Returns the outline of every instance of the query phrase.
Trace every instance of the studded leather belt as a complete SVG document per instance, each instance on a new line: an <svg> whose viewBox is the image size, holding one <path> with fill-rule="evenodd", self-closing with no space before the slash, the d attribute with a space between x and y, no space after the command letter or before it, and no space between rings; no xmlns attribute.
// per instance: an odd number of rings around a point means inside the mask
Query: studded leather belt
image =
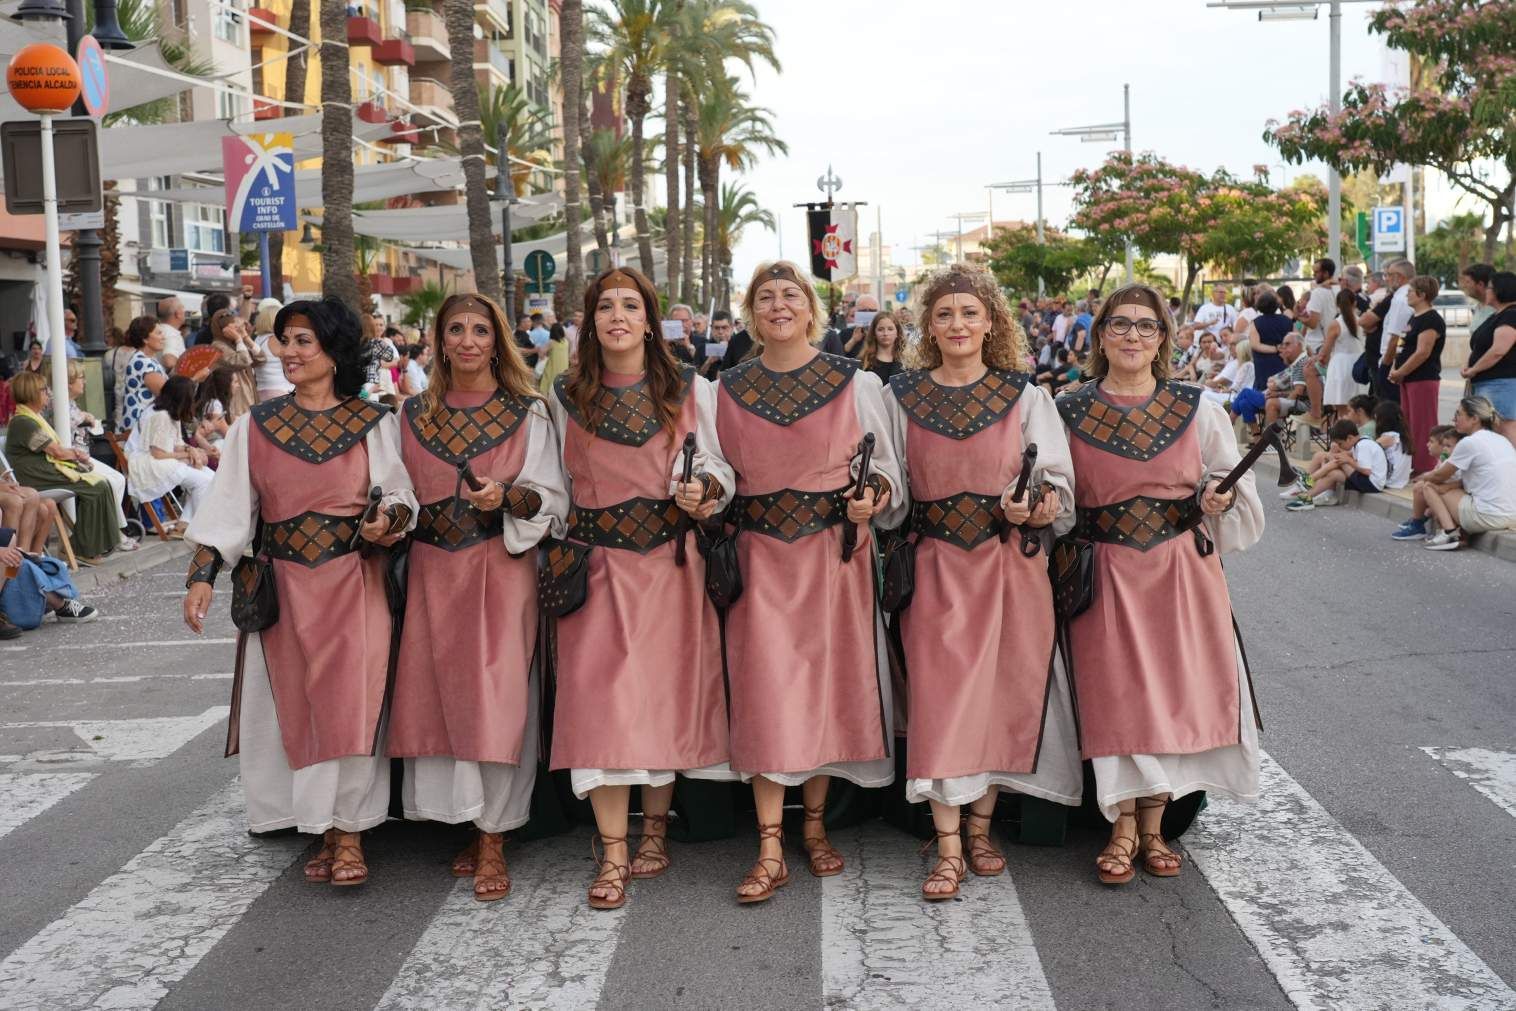
<svg viewBox="0 0 1516 1011"><path fill-rule="evenodd" d="M311 569L354 551L353 541L359 529L362 513L346 516L333 515L314 512L305 512L284 520L264 523L262 547L271 559L298 563Z"/></svg>
<svg viewBox="0 0 1516 1011"><path fill-rule="evenodd" d="M846 497L848 488L827 492L808 492L786 489L755 496L738 496L731 508L732 521L741 530L748 530L789 542L820 532L846 521Z"/></svg>
<svg viewBox="0 0 1516 1011"><path fill-rule="evenodd" d="M503 513L499 510L484 514L471 506L465 508L460 516L453 517L454 498L449 497L438 501L421 505L418 514L417 523L412 535L417 542L441 548L450 552L460 551L503 534Z"/></svg>
<svg viewBox="0 0 1516 1011"><path fill-rule="evenodd" d="M968 551L998 535L1005 520L998 496L969 493L966 492L940 499L913 502L911 516L911 530L919 536L940 539Z"/></svg>
<svg viewBox="0 0 1516 1011"><path fill-rule="evenodd" d="M1193 496L1179 499L1168 499L1138 496L1103 506L1078 509L1077 520L1072 536L1102 543L1119 544L1146 551L1185 532L1189 522L1200 509Z"/></svg>
<svg viewBox="0 0 1516 1011"><path fill-rule="evenodd" d="M671 499L656 499L636 497L599 510L575 505L568 518L568 539L592 545L629 550L644 554L675 538L682 513Z"/></svg>

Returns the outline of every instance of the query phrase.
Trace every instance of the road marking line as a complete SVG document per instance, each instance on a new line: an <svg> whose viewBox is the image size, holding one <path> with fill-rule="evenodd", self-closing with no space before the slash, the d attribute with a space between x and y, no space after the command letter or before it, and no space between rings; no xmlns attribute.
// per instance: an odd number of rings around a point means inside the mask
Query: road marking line
<svg viewBox="0 0 1516 1011"><path fill-rule="evenodd" d="M84 760L103 759L113 761L153 761L168 757L200 734L226 717L229 711L227 706L217 706L193 716L99 721L48 721L5 723L0 724L0 730L39 728L70 728L90 750L76 752Z"/></svg>
<svg viewBox="0 0 1516 1011"><path fill-rule="evenodd" d="M1271 970L1289 1000L1299 1007L1508 1007L1516 1005L1516 993L1268 755L1261 755L1261 799L1253 805L1216 799L1184 838L1184 848Z"/></svg>
<svg viewBox="0 0 1516 1011"><path fill-rule="evenodd" d="M93 773L40 773L32 774L9 773L0 775L0 838L43 812L95 778Z"/></svg>
<svg viewBox="0 0 1516 1011"><path fill-rule="evenodd" d="M22 1009L72 1007L151 1008L166 996L171 985L184 978L303 850L308 838L254 839L247 834L241 785L235 779L168 833L154 842L0 963L0 993L9 993L8 1007Z"/></svg>
<svg viewBox="0 0 1516 1011"><path fill-rule="evenodd" d="M627 908L610 912L590 909L584 900L590 871L577 839L551 838L507 850L514 885L510 897L498 903L475 902L472 877L458 881L376 1006L387 1011L456 1007L592 1007L598 1005Z"/></svg>
<svg viewBox="0 0 1516 1011"><path fill-rule="evenodd" d="M121 676L111 676L87 678L45 678L7 681L0 681L0 688L13 687L96 684L136 683L144 681L164 679L183 680L229 680L234 677L234 673L163 673Z"/></svg>
<svg viewBox="0 0 1516 1011"><path fill-rule="evenodd" d="M953 1004L966 1007L995 1007L1011 998L1019 1009L1054 1009L1054 999L1011 876L967 879L957 902L925 903L914 883L924 879L930 867L909 839L854 830L841 834L847 862L843 874L822 879L822 953L823 1005L828 1008L910 1008L940 1006L949 995Z"/></svg>
<svg viewBox="0 0 1516 1011"><path fill-rule="evenodd" d="M1509 814L1516 818L1516 753L1494 751L1480 748L1446 748L1424 747L1421 750L1449 769L1456 776L1464 780Z"/></svg>
<svg viewBox="0 0 1516 1011"><path fill-rule="evenodd" d="M99 650L103 649L122 650L146 647L172 647L234 644L237 640L233 637L225 638L202 638L183 640L170 640L138 641L102 644L98 642L61 644L57 643L50 643L40 648L51 650ZM30 650L35 647L29 645L0 647L4 652L18 652Z"/></svg>

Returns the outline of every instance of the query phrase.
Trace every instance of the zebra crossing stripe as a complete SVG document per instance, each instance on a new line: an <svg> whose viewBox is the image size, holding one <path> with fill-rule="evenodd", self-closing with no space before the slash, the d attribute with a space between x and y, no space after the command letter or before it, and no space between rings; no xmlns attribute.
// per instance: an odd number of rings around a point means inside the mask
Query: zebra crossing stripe
<svg viewBox="0 0 1516 1011"><path fill-rule="evenodd" d="M1298 1008L1405 1007L1479 1008L1516 1006L1516 993L1436 917L1363 846L1268 755L1261 755L1261 791L1257 804L1214 801L1183 840L1184 848L1266 963L1287 996Z"/></svg>
<svg viewBox="0 0 1516 1011"><path fill-rule="evenodd" d="M93 773L6 773L0 774L0 838L29 821L86 784L95 777Z"/></svg>
<svg viewBox="0 0 1516 1011"><path fill-rule="evenodd" d="M80 759L131 762L149 762L166 758L227 716L228 706L216 706L192 716L93 721L49 721L6 723L0 724L0 729L70 728L89 750L77 750Z"/></svg>
<svg viewBox="0 0 1516 1011"><path fill-rule="evenodd" d="M225 935L306 846L307 838L255 839L247 835L241 785L235 779L165 835L152 843L65 913L0 962L0 991L8 1008L108 1007L120 1011L151 1008Z"/></svg>
<svg viewBox="0 0 1516 1011"><path fill-rule="evenodd" d="M579 1008L597 1006L627 910L599 911L588 908L584 896L594 869L579 847L562 838L549 838L518 847L508 845L506 855L512 875L512 891L506 899L488 904L474 901L472 878L460 879L413 949L376 1007L384 1011L443 1008Z"/></svg>
<svg viewBox="0 0 1516 1011"><path fill-rule="evenodd" d="M844 873L822 879L822 951L823 1005L829 1009L941 1007L948 992L954 1006L1054 1009L1054 999L1010 873L992 878L968 877L958 900L924 903L917 887L929 871L929 858L917 855L917 848L907 837L858 830L833 834L847 861Z"/></svg>
<svg viewBox="0 0 1516 1011"><path fill-rule="evenodd" d="M1422 751L1432 757L1512 816L1516 818L1516 753L1494 751L1480 748L1445 748L1423 747Z"/></svg>

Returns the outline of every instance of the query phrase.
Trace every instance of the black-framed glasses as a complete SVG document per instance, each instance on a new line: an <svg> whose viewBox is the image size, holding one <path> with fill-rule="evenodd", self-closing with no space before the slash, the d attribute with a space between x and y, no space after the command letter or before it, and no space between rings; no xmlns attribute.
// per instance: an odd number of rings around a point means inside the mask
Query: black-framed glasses
<svg viewBox="0 0 1516 1011"><path fill-rule="evenodd" d="M1125 336L1135 329L1138 336L1144 340L1151 340L1159 336L1162 332L1162 326L1159 321L1151 319L1134 320L1123 316L1111 316L1104 323L1105 332L1115 336Z"/></svg>

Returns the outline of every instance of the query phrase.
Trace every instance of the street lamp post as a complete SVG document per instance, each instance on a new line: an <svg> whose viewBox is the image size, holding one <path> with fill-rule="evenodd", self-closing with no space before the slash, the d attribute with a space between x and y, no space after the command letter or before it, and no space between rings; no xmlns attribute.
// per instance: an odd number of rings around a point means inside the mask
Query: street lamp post
<svg viewBox="0 0 1516 1011"><path fill-rule="evenodd" d="M1037 200L1037 212L1035 225L1037 242L1039 246L1045 245L1043 197L1042 154L1039 150L1036 157L1037 165L1037 173L1034 179L992 184L987 187L991 192L998 189L1011 193L1024 193L1035 192ZM1040 275L1038 281L1038 297L1042 297L1044 293L1044 281Z"/></svg>
<svg viewBox="0 0 1516 1011"><path fill-rule="evenodd" d="M1077 136L1087 143L1115 141L1119 136L1123 138L1125 151L1129 156L1132 152L1130 97L1130 84L1124 84L1124 119L1119 122L1056 130L1051 134L1062 136ZM1135 279L1134 248L1129 238L1125 241L1125 269L1126 283L1131 284Z"/></svg>
<svg viewBox="0 0 1516 1011"><path fill-rule="evenodd" d="M963 225L966 220L970 222L987 219L989 215L985 212L958 212L951 216L957 221L956 251L955 262L963 263Z"/></svg>
<svg viewBox="0 0 1516 1011"><path fill-rule="evenodd" d="M512 247L512 228L511 207L518 202L511 177L507 152L507 136L504 124L497 130L497 196L503 201L502 216L503 261L502 268L502 291L508 325L515 326L515 290Z"/></svg>

